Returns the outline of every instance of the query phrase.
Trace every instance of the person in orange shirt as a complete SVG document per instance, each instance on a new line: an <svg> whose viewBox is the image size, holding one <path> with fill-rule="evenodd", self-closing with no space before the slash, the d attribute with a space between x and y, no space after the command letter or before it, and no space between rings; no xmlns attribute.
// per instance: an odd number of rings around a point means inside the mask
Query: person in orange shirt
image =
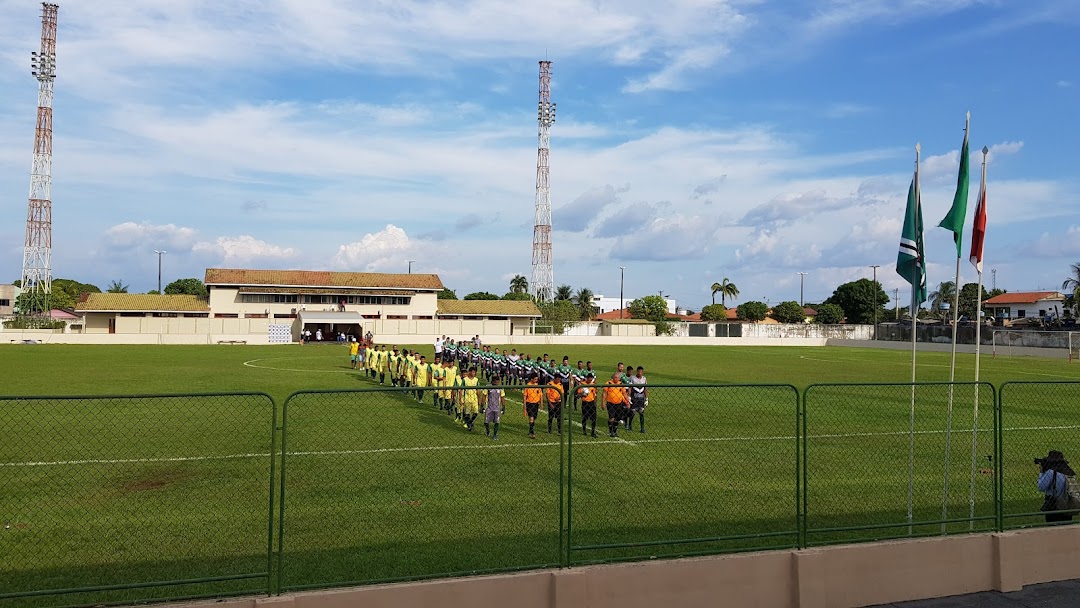
<svg viewBox="0 0 1080 608"><path fill-rule="evenodd" d="M535 421L537 417L542 397L542 389L539 387L538 376L534 374L529 377L529 381L523 391L523 397L525 410L525 414L529 422L529 437L535 440Z"/></svg>
<svg viewBox="0 0 1080 608"><path fill-rule="evenodd" d="M562 435L562 423L561 414L564 395L563 390L563 384L558 376L554 376L547 385L546 391L548 402L548 433L552 433L552 422L557 420L558 434Z"/></svg>
<svg viewBox="0 0 1080 608"><path fill-rule="evenodd" d="M575 391L577 396L580 397L582 406L581 409L582 414L581 422L583 434L586 434L586 423L591 421L591 437L596 438L595 428L597 415L596 408L597 390L595 386L595 376L590 372L585 372L582 384L578 386Z"/></svg>
<svg viewBox="0 0 1080 608"><path fill-rule="evenodd" d="M617 372L612 375L610 380L606 382L603 391L604 402L601 406L607 411L609 431L609 437L617 437L617 431L619 424L623 417L623 412L625 408L629 406L630 400L625 387L617 386L621 383L620 374Z"/></svg>

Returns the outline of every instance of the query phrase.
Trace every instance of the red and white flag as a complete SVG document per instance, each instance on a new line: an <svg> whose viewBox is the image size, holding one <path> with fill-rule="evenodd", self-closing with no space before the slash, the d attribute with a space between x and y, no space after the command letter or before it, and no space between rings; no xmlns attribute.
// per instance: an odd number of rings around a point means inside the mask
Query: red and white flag
<svg viewBox="0 0 1080 608"><path fill-rule="evenodd" d="M984 171L979 192L977 206L974 217L974 224L972 234L970 261L981 275L983 271L983 253L987 219L986 208L986 180Z"/></svg>

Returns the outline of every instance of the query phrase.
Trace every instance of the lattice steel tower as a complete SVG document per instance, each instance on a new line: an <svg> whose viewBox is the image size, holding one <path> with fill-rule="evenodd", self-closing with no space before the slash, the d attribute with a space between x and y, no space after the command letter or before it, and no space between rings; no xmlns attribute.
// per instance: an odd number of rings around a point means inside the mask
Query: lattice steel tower
<svg viewBox="0 0 1080 608"><path fill-rule="evenodd" d="M20 310L22 314L48 313L49 308L48 299L51 291L52 215L51 189L52 149L52 108L56 61L55 53L58 4L43 3L40 51L32 53L32 73L38 81L38 104L23 261L21 284L24 292L30 295L24 299L29 310Z"/></svg>
<svg viewBox="0 0 1080 608"><path fill-rule="evenodd" d="M531 288L538 303L551 301L554 288L552 257L551 226L551 212L549 186L549 129L555 121L556 104L550 102L551 61L539 61L538 148L536 186Z"/></svg>

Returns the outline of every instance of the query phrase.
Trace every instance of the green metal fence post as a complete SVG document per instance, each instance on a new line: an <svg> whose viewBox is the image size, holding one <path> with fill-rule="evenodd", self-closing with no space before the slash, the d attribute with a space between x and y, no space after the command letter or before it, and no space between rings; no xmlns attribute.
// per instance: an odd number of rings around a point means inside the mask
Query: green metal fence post
<svg viewBox="0 0 1080 608"><path fill-rule="evenodd" d="M277 428L277 405L275 400L269 396L272 406L272 410L269 457L270 461L268 518L267 541L267 595L273 595L274 572L273 567L274 548L273 543L274 537L275 471Z"/></svg>
<svg viewBox="0 0 1080 608"><path fill-rule="evenodd" d="M281 433L281 443L280 486L278 518L277 577L277 595L281 594L284 582L284 559L283 542L285 507L286 479L287 440L288 406L296 393L288 395L282 406Z"/></svg>
<svg viewBox="0 0 1080 608"><path fill-rule="evenodd" d="M800 395L796 388L796 504L798 539L798 548L802 549L806 547L806 430L806 390Z"/></svg>
<svg viewBox="0 0 1080 608"><path fill-rule="evenodd" d="M994 499L995 505L996 529L1000 532L1004 531L1004 467L1003 456L1004 452L1003 443L1004 439L1003 406L1004 392L1009 383L1005 383L998 388L995 403L995 430L994 434L995 450L994 457L996 461L995 466L995 495Z"/></svg>
<svg viewBox="0 0 1080 608"><path fill-rule="evenodd" d="M565 547L569 547L564 535L565 526L566 510L565 493L569 491L564 489L564 477L566 458L565 449L567 449L566 436L560 433L559 449L560 453L560 464L558 477L559 493L559 544L558 559L561 561L563 557ZM566 414L565 407L567 403L567 399L564 393L561 400L559 425L561 430L565 425L565 430L568 435L572 435L571 429L565 424L566 420ZM561 565L566 566L566 562Z"/></svg>

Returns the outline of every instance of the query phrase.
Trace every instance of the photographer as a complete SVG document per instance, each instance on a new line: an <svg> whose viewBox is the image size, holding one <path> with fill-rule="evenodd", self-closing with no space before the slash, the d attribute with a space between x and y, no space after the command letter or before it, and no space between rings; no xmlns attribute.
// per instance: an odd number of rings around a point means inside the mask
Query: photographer
<svg viewBox="0 0 1080 608"><path fill-rule="evenodd" d="M1069 508L1069 491L1070 479L1075 488L1075 473L1064 458L1062 452L1051 449L1046 457L1033 460L1041 468L1036 487L1045 495L1041 511L1059 511ZM1046 513L1045 518L1046 523L1072 521L1075 511L1065 513Z"/></svg>

